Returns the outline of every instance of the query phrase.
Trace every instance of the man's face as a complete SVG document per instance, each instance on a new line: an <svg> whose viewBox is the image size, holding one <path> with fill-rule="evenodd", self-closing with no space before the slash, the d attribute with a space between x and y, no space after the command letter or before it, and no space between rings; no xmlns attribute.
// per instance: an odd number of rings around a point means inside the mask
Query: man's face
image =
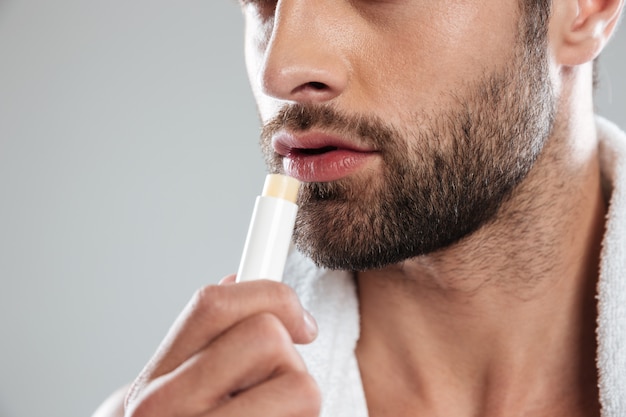
<svg viewBox="0 0 626 417"><path fill-rule="evenodd" d="M262 144L270 170L284 172L304 181L295 235L296 245L320 265L331 268L360 270L376 268L445 248L495 218L501 204L527 175L552 128L554 101L549 88L544 28L529 30L516 2L499 0L438 2L419 0L249 0L244 6L246 21L246 54L250 79L264 125Z"/></svg>

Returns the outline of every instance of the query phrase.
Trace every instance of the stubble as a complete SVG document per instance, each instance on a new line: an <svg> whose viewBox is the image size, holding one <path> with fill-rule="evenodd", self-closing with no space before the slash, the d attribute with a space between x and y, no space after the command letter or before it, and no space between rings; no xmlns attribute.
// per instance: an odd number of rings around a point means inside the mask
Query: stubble
<svg viewBox="0 0 626 417"><path fill-rule="evenodd" d="M367 171L333 182L304 184L299 196L300 207L294 237L297 247L318 265L332 269L363 270L379 268L448 247L497 218L498 210L529 172L548 138L553 125L555 101L550 89L545 52L545 34L533 32L535 39L529 40L530 32L521 30L519 44L507 66L444 95L447 104L430 113L412 112L411 122L401 127L387 123L376 116L348 114L328 105L308 106L297 104L285 106L263 129L261 143L270 171L282 172L282 159L271 149L271 136L281 129L297 132L315 129L353 138L378 150L381 160L375 173Z"/></svg>

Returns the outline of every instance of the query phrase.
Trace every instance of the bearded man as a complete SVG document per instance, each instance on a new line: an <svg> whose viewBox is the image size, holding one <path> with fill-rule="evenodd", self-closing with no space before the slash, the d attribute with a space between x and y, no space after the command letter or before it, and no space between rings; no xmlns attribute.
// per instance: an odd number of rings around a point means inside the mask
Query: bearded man
<svg viewBox="0 0 626 417"><path fill-rule="evenodd" d="M261 142L270 171L288 174L302 181L293 251L285 271L285 284L261 281L234 284L234 275L197 292L135 383L113 395L96 416L154 417L169 416L445 416L624 417L626 406L626 136L617 127L593 115L593 62L615 30L624 0L454 0L446 2L419 0L243 0L248 72L264 127Z"/></svg>

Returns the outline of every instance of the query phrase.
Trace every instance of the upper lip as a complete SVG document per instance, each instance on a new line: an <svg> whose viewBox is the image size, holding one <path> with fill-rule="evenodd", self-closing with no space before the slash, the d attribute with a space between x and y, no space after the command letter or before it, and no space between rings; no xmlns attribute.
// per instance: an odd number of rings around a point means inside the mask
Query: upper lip
<svg viewBox="0 0 626 417"><path fill-rule="evenodd" d="M339 149L357 152L375 152L374 148L348 139L330 134L319 132L293 133L282 131L273 136L272 141L272 146L276 153L286 158L293 153L313 153L316 151L321 152L335 150Z"/></svg>

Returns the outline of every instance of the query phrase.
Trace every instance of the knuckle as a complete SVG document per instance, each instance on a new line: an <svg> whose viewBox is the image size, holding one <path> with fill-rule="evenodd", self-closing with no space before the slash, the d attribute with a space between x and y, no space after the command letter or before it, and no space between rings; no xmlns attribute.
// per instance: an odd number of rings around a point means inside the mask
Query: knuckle
<svg viewBox="0 0 626 417"><path fill-rule="evenodd" d="M274 315L270 313L260 313L255 317L254 322L250 324L256 331L258 335L255 340L262 352L267 356L273 357L278 356L284 356L286 352L293 348L291 338L281 321Z"/></svg>
<svg viewBox="0 0 626 417"><path fill-rule="evenodd" d="M151 381L140 390L135 397L129 400L125 405L125 412L124 417L152 417L170 414L166 409L171 409L172 404L175 403L175 399L179 390L177 386L177 380L171 373Z"/></svg>
<svg viewBox="0 0 626 417"><path fill-rule="evenodd" d="M123 403L126 409L136 400L143 386L147 385L147 379L144 375L145 369L130 385L125 394L123 399Z"/></svg>
<svg viewBox="0 0 626 417"><path fill-rule="evenodd" d="M154 416L160 407L161 405L159 400L160 396L160 392L157 390L152 390L149 392L143 392L141 396L125 404L125 417L145 417Z"/></svg>
<svg viewBox="0 0 626 417"><path fill-rule="evenodd" d="M299 298L295 292L292 288L288 286L283 284L275 287L275 293L271 295L275 299L275 303L280 306L281 309L288 312L292 314L301 310L302 309Z"/></svg>
<svg viewBox="0 0 626 417"><path fill-rule="evenodd" d="M311 375L304 371L299 372L295 372L290 375L289 385L292 386L296 394L294 400L299 407L298 414L300 416L318 416L321 408L321 395L319 387Z"/></svg>
<svg viewBox="0 0 626 417"><path fill-rule="evenodd" d="M207 285L195 291L190 304L192 311L197 312L206 317L211 317L220 316L226 312L228 307L227 300L224 295L221 287L214 285Z"/></svg>
<svg viewBox="0 0 626 417"><path fill-rule="evenodd" d="M272 343L279 343L290 342L290 338L284 326L278 317L271 313L263 312L265 313L260 313L255 316L255 321L253 325L261 335L261 340L266 340Z"/></svg>

